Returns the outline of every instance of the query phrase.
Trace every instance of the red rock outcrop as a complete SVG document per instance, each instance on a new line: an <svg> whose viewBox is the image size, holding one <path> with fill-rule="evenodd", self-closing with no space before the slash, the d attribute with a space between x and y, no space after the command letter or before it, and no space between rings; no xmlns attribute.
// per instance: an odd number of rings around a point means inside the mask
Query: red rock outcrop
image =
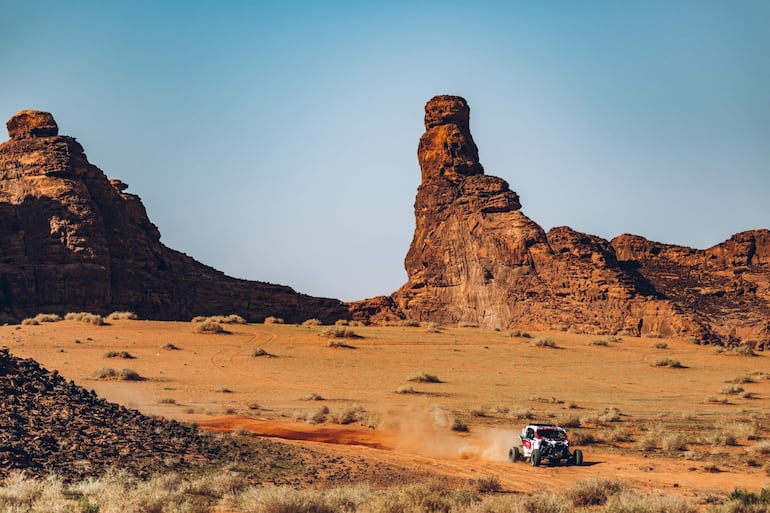
<svg viewBox="0 0 770 513"><path fill-rule="evenodd" d="M85 310L102 313L118 310L133 310L143 317L161 319L187 319L196 315L237 313L252 321L259 321L270 315L280 316L292 323L315 317L331 321L347 316L347 308L337 300L316 298L297 293L288 287L259 282L234 279L162 244L158 228L150 221L139 197L124 191L128 186L119 180L109 180L100 169L89 163L81 145L73 138L59 135L55 120L48 112L22 111L6 123L12 139L0 145L0 314L17 318L42 311L65 312Z"/></svg>
<svg viewBox="0 0 770 513"><path fill-rule="evenodd" d="M565 326L592 333L614 333L623 329L635 334L658 332L664 335L693 336L703 342L725 341L725 331L767 337L769 251L767 231L742 233L722 245L703 251L657 245L632 236L620 237L612 242L565 227L555 228L547 232L521 212L519 197L502 178L485 175L469 127L470 111L464 99L454 96L437 96L426 103L425 128L417 149L422 178L415 203L416 231L405 260L408 282L390 297L352 304L353 316L377 321L397 317L444 323L469 322L488 327L524 327L542 329ZM694 282L674 287L668 274ZM738 319L745 319L746 329L737 329ZM707 314L699 308L710 301ZM729 306L720 300L724 297L732 298ZM687 299L697 296L702 301L693 303ZM748 321L742 311L751 311ZM734 315L724 315L730 308Z"/></svg>

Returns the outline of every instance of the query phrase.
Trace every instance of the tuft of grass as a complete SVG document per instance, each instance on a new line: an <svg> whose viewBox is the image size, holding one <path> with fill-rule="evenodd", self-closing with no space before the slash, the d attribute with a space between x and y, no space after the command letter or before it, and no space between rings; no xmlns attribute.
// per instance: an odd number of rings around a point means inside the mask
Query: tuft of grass
<svg viewBox="0 0 770 513"><path fill-rule="evenodd" d="M220 323L210 320L206 320L202 322L196 323L194 331L195 333L204 334L225 334L230 333L222 327Z"/></svg>
<svg viewBox="0 0 770 513"><path fill-rule="evenodd" d="M106 367L95 371L92 375L92 379L109 380L134 381L142 381L146 379L142 377L135 371L128 368L115 369Z"/></svg>
<svg viewBox="0 0 770 513"><path fill-rule="evenodd" d="M109 351L104 354L105 359L106 358L115 358L130 359L134 359L135 357L126 351Z"/></svg>
<svg viewBox="0 0 770 513"><path fill-rule="evenodd" d="M86 312L70 312L65 315L65 320L76 320L81 322L93 324L99 326L101 326L105 324L104 318L100 315Z"/></svg>
<svg viewBox="0 0 770 513"><path fill-rule="evenodd" d="M734 384L730 383L722 386L720 390L720 394L731 395L735 395L739 394L745 390L741 386Z"/></svg>
<svg viewBox="0 0 770 513"><path fill-rule="evenodd" d="M137 314L133 312L127 311L114 311L107 316L107 319L112 321L117 320L137 320L138 318Z"/></svg>
<svg viewBox="0 0 770 513"><path fill-rule="evenodd" d="M626 485L619 481L600 477L591 478L577 481L573 486L566 491L566 497L571 502L573 507L580 508L591 506L601 506L605 504L610 497L614 496L627 489Z"/></svg>
<svg viewBox="0 0 770 513"><path fill-rule="evenodd" d="M656 360L653 365L654 367L673 368L683 368L683 365L677 360L669 358L661 357Z"/></svg>
<svg viewBox="0 0 770 513"><path fill-rule="evenodd" d="M531 345L535 347L553 348L557 348L559 347L553 339L549 337L538 337L533 341Z"/></svg>
<svg viewBox="0 0 770 513"><path fill-rule="evenodd" d="M276 356L268 352L264 349L260 347L257 348L253 349L251 352L251 356L254 357L265 357L272 358Z"/></svg>
<svg viewBox="0 0 770 513"><path fill-rule="evenodd" d="M424 373L417 373L410 376L407 380L412 382L429 383L443 383L437 376L422 372Z"/></svg>
<svg viewBox="0 0 770 513"><path fill-rule="evenodd" d="M284 319L282 318L277 317L273 316L269 316L264 319L264 323L265 325L278 324L284 324Z"/></svg>

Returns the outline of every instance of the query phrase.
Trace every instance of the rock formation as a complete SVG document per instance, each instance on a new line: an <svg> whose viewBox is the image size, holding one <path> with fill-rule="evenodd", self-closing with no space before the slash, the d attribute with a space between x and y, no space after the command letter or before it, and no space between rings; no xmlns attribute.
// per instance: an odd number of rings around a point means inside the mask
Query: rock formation
<svg viewBox="0 0 770 513"><path fill-rule="evenodd" d="M520 199L504 180L484 174L469 127L469 108L464 98L438 95L425 105L425 131L417 147L422 176L415 203L416 229L405 262L409 282L389 297L376 298L352 304L354 316L375 321L394 317L442 323L470 322L488 327L545 329L565 326L591 333L614 333L623 330L636 334L658 332L664 335L692 336L702 342L730 341L728 336L768 338L769 302L768 290L770 239L767 231L741 233L723 245L703 251L656 244L637 237L623 235L611 242L561 226L547 232L521 212Z"/></svg>
<svg viewBox="0 0 770 513"><path fill-rule="evenodd" d="M347 315L347 308L337 300L315 298L300 294L285 286L234 279L162 244L158 228L150 221L139 197L125 192L127 185L119 180L109 180L100 169L89 163L81 145L73 138L58 135L58 127L50 113L22 110L6 123L11 139L0 146L0 314L17 318L42 311L65 312L86 310L101 313L117 310L132 310L145 318L168 319L188 319L196 315L237 313L251 321L259 321L270 315L280 316L288 321L297 322L313 317L332 322Z"/></svg>

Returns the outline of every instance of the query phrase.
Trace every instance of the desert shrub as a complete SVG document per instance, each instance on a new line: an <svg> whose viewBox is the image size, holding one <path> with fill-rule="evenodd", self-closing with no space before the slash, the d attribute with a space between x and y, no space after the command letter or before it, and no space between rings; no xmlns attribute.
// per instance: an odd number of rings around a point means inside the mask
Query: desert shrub
<svg viewBox="0 0 770 513"><path fill-rule="evenodd" d="M346 319L339 319L333 324L336 326L347 326L349 325L349 321Z"/></svg>
<svg viewBox="0 0 770 513"><path fill-rule="evenodd" d="M320 424L326 422L329 411L329 407L323 406L314 412L307 418L307 422L311 424Z"/></svg>
<svg viewBox="0 0 770 513"><path fill-rule="evenodd" d="M559 419L558 422L561 426L568 428L577 428L581 426L581 419L576 415L569 415Z"/></svg>
<svg viewBox="0 0 770 513"><path fill-rule="evenodd" d="M616 334L616 336L620 337L624 337L633 336L633 334L630 330L622 329L623 330L619 330Z"/></svg>
<svg viewBox="0 0 770 513"><path fill-rule="evenodd" d="M323 401L326 399L320 395L316 393L311 393L309 394L303 398L303 400L310 401Z"/></svg>
<svg viewBox="0 0 770 513"><path fill-rule="evenodd" d="M685 436L679 433L669 433L662 438L661 445L663 451L668 452L679 451L683 451L687 450L687 440Z"/></svg>
<svg viewBox="0 0 770 513"><path fill-rule="evenodd" d="M685 340L689 342L694 344L699 345L700 343L699 339L694 336L690 335L685 338Z"/></svg>
<svg viewBox="0 0 770 513"><path fill-rule="evenodd" d="M404 385L395 390L395 393L402 394L420 394L420 392L416 390L411 386L407 385Z"/></svg>
<svg viewBox="0 0 770 513"><path fill-rule="evenodd" d="M204 322L204 321L208 320L208 317L204 316L196 316L192 318L191 322L194 323Z"/></svg>
<svg viewBox="0 0 770 513"><path fill-rule="evenodd" d="M159 348L162 350L180 350L180 348L176 346L172 343L166 343Z"/></svg>
<svg viewBox="0 0 770 513"><path fill-rule="evenodd" d="M682 364L677 360L669 358L661 357L656 360L653 365L654 367L677 368L683 368Z"/></svg>
<svg viewBox="0 0 770 513"><path fill-rule="evenodd" d="M657 332L648 332L643 335L643 337L648 338L662 338L661 334Z"/></svg>
<svg viewBox="0 0 770 513"><path fill-rule="evenodd" d="M410 376L407 380L412 382L429 383L443 383L437 376L422 372L424 373L417 373Z"/></svg>
<svg viewBox="0 0 770 513"><path fill-rule="evenodd" d="M328 342L327 346L332 348L351 349L356 349L356 346L354 346L350 344L340 340L334 339L330 339Z"/></svg>
<svg viewBox="0 0 770 513"><path fill-rule="evenodd" d="M253 349L251 352L251 356L254 357L266 357L271 358L275 356L264 349L260 347L257 348Z"/></svg>
<svg viewBox="0 0 770 513"><path fill-rule="evenodd" d="M741 398L746 399L756 399L757 397L755 393L747 391L745 391L740 394L740 395Z"/></svg>
<svg viewBox="0 0 770 513"><path fill-rule="evenodd" d="M141 377L137 372L131 369L125 368L115 369L106 367L95 371L92 375L92 379L111 380L140 381L142 381L146 378Z"/></svg>
<svg viewBox="0 0 770 513"><path fill-rule="evenodd" d="M107 317L108 320L137 320L138 318L137 314L133 312L127 311L117 311L110 313Z"/></svg>
<svg viewBox="0 0 770 513"><path fill-rule="evenodd" d="M609 345L607 341L602 339L591 339L586 342L586 345L591 346L599 346L606 347Z"/></svg>
<svg viewBox="0 0 770 513"><path fill-rule="evenodd" d="M509 334L510 337L523 338L532 338L531 334L523 330L517 329L513 329Z"/></svg>
<svg viewBox="0 0 770 513"><path fill-rule="evenodd" d="M458 322L458 327L461 328L479 328L479 324L475 322L465 321L462 321Z"/></svg>
<svg viewBox="0 0 770 513"><path fill-rule="evenodd" d="M657 448L658 437L654 434L648 434L643 437L637 440L636 446L640 451L645 452L654 452Z"/></svg>
<svg viewBox="0 0 770 513"><path fill-rule="evenodd" d="M704 401L704 402L712 404L729 404L729 401L725 398L720 398L716 396L708 396Z"/></svg>
<svg viewBox="0 0 770 513"><path fill-rule="evenodd" d="M705 438L705 442L710 444L715 447L732 446L737 445L737 441L736 437L732 432L726 431L720 431L708 434Z"/></svg>
<svg viewBox="0 0 770 513"><path fill-rule="evenodd" d="M347 327L341 326L334 326L323 330L319 332L319 336L323 336L333 338L348 338L359 339L363 337L351 329Z"/></svg>
<svg viewBox="0 0 770 513"><path fill-rule="evenodd" d="M235 314L228 314L230 315L223 316L221 315L209 317L207 320L219 323L226 324L247 324L247 321L242 316Z"/></svg>
<svg viewBox="0 0 770 513"><path fill-rule="evenodd" d="M222 327L220 323L211 320L207 320L199 323L196 323L194 331L195 333L204 334L223 334L230 333Z"/></svg>
<svg viewBox="0 0 770 513"><path fill-rule="evenodd" d="M106 358L115 358L130 359L134 359L135 357L126 351L109 351L104 354L105 359Z"/></svg>
<svg viewBox="0 0 770 513"><path fill-rule="evenodd" d="M737 384L745 384L756 383L756 379L753 377L749 375L740 375L735 377L732 381L732 383Z"/></svg>
<svg viewBox="0 0 770 513"><path fill-rule="evenodd" d="M598 414L598 420L603 423L614 422L620 422L622 414L617 407L608 407Z"/></svg>
<svg viewBox="0 0 770 513"><path fill-rule="evenodd" d="M101 315L84 312L70 312L65 315L65 320L75 320L96 325L104 325L104 320Z"/></svg>
<svg viewBox="0 0 770 513"><path fill-rule="evenodd" d="M331 421L337 424L345 425L364 421L367 413L364 408L359 405L352 405L330 415Z"/></svg>
<svg viewBox="0 0 770 513"><path fill-rule="evenodd" d="M485 475L471 480L471 486L479 493L491 493L498 492L502 490L502 486L498 477L489 475Z"/></svg>
<svg viewBox="0 0 770 513"><path fill-rule="evenodd" d="M433 325L435 326L429 326L426 328L426 332L431 333L441 333L441 328L437 325Z"/></svg>
<svg viewBox="0 0 770 513"><path fill-rule="evenodd" d="M234 392L230 389L226 387L222 386L215 389L214 392L219 393L223 393L227 394L232 393Z"/></svg>
<svg viewBox="0 0 770 513"><path fill-rule="evenodd" d="M668 348L668 344L665 342L656 342L653 347L657 349L666 349Z"/></svg>
<svg viewBox="0 0 770 513"><path fill-rule="evenodd" d="M621 336L617 336L609 335L607 336L605 336L604 339L607 342L620 342L622 341L622 337Z"/></svg>
<svg viewBox="0 0 770 513"><path fill-rule="evenodd" d="M598 477L578 481L570 488L566 491L566 495L574 507L599 506L604 505L610 497L619 493L627 489L626 485L619 481Z"/></svg>
<svg viewBox="0 0 770 513"><path fill-rule="evenodd" d="M466 422L464 422L461 418L456 417L452 419L451 430L457 432L468 432L470 431L469 427Z"/></svg>
<svg viewBox="0 0 770 513"><path fill-rule="evenodd" d="M515 418L519 420L531 420L535 418L535 414L531 409L527 408L518 408L511 411L511 415Z"/></svg>
<svg viewBox="0 0 770 513"><path fill-rule="evenodd" d="M722 386L720 390L720 394L731 395L735 395L740 393L745 390L740 386L735 384L730 383Z"/></svg>
<svg viewBox="0 0 770 513"><path fill-rule="evenodd" d="M176 400L172 398L162 398L158 400L159 405L160 404L167 404L174 405L176 404Z"/></svg>
<svg viewBox="0 0 770 513"><path fill-rule="evenodd" d="M593 432L585 430L574 430L569 433L570 444L576 446L583 446L590 445L600 442L595 436Z"/></svg>
<svg viewBox="0 0 770 513"><path fill-rule="evenodd" d="M22 326L23 325L39 325L40 323L39 321L33 318L26 318L21 321Z"/></svg>
<svg viewBox="0 0 770 513"><path fill-rule="evenodd" d="M58 322L62 320L61 316L57 314L51 314L39 313L33 318L40 323L49 322Z"/></svg>
<svg viewBox="0 0 770 513"><path fill-rule="evenodd" d="M763 440L758 442L752 446L748 447L747 450L750 454L766 456L770 456L770 440Z"/></svg>
<svg viewBox="0 0 770 513"><path fill-rule="evenodd" d="M403 319L397 323L398 326L405 327L420 327L420 322L416 320L410 319Z"/></svg>
<svg viewBox="0 0 770 513"><path fill-rule="evenodd" d="M537 337L531 345L535 347L558 348L558 346L552 338L548 337Z"/></svg>
<svg viewBox="0 0 770 513"><path fill-rule="evenodd" d="M309 326L309 327L322 325L322 321L316 318L312 318L306 320L302 322L301 326Z"/></svg>
<svg viewBox="0 0 770 513"><path fill-rule="evenodd" d="M284 324L284 320L281 318L273 316L269 316L264 319L264 323L265 325L276 324Z"/></svg>
<svg viewBox="0 0 770 513"><path fill-rule="evenodd" d="M646 495L632 490L626 490L609 497L602 512L607 513L697 513L698 509L684 498L677 496Z"/></svg>

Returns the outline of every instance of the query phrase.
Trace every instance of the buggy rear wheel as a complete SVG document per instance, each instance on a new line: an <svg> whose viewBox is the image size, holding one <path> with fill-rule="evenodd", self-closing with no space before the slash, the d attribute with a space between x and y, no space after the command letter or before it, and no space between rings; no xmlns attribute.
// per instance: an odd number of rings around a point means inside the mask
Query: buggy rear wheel
<svg viewBox="0 0 770 513"><path fill-rule="evenodd" d="M516 462L521 458L520 456L520 452L518 448L519 447L512 447L509 451L508 458L510 462Z"/></svg>
<svg viewBox="0 0 770 513"><path fill-rule="evenodd" d="M573 454L573 461L575 465L579 466L583 464L583 454L581 450L580 449L576 449Z"/></svg>
<svg viewBox="0 0 770 513"><path fill-rule="evenodd" d="M531 465L533 466L537 466L540 464L541 460L541 454L540 449L534 449L531 454Z"/></svg>

